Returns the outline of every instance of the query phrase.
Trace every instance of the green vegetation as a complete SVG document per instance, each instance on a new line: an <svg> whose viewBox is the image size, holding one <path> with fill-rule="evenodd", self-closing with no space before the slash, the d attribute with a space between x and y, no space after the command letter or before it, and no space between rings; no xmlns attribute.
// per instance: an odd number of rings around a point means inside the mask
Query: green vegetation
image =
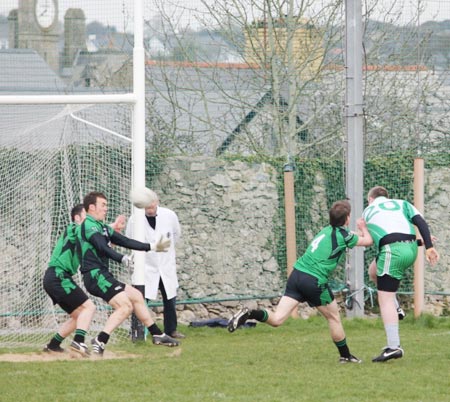
<svg viewBox="0 0 450 402"><path fill-rule="evenodd" d="M221 328L179 328L188 335L180 348L155 347L149 343L111 345L110 351L134 354L135 358L93 360L89 359L45 362L0 362L0 384L2 401L140 401L181 401L185 402L240 401L359 401L420 401L435 402L448 400L448 383L450 322L448 318L423 317L415 321L410 314L401 324L401 337L406 356L402 359L378 364L370 362L386 343L380 318L344 320L351 352L364 360L362 364L339 365L337 350L330 340L326 323L320 316L305 320L290 320L282 327L275 329L263 324L250 329L242 329L232 334ZM1 353L12 353L3 349Z"/></svg>

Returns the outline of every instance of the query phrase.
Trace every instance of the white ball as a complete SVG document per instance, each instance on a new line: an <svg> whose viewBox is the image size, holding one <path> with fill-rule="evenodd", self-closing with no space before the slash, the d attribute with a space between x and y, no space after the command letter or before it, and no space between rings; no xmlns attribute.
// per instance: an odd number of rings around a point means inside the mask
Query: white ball
<svg viewBox="0 0 450 402"><path fill-rule="evenodd" d="M145 208L149 206L154 200L153 191L145 187L140 187L134 189L130 191L130 200L133 205L137 208Z"/></svg>

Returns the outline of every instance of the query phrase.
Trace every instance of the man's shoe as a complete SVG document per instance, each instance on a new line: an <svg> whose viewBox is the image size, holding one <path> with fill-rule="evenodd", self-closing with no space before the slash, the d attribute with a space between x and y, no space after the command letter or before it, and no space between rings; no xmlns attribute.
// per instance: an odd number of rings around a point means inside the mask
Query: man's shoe
<svg viewBox="0 0 450 402"><path fill-rule="evenodd" d="M105 344L102 342L98 341L97 337L91 340L92 348L92 352L97 355L102 356L104 356L103 355L105 348Z"/></svg>
<svg viewBox="0 0 450 402"><path fill-rule="evenodd" d="M177 339L183 339L187 337L183 334L177 331L173 331L170 335L172 338Z"/></svg>
<svg viewBox="0 0 450 402"><path fill-rule="evenodd" d="M403 357L404 353L403 349L399 347L399 348L392 349L388 347L385 347L380 355L372 359L372 362L383 362L387 361L391 359L397 359Z"/></svg>
<svg viewBox="0 0 450 402"><path fill-rule="evenodd" d="M79 342L77 342L73 340L71 343L70 348L73 351L80 354L80 355L84 357L88 357L90 354L90 352L86 344Z"/></svg>
<svg viewBox="0 0 450 402"><path fill-rule="evenodd" d="M400 307L397 308L398 318L399 320L403 320L406 316L406 314L402 308Z"/></svg>
<svg viewBox="0 0 450 402"><path fill-rule="evenodd" d="M229 332L233 332L238 328L245 323L248 318L249 314L249 312L248 308L243 308L240 310L234 315L232 317L229 321L227 327Z"/></svg>
<svg viewBox="0 0 450 402"><path fill-rule="evenodd" d="M362 360L352 355L348 356L350 357L340 357L339 362L339 363L343 364L350 363L362 363Z"/></svg>
<svg viewBox="0 0 450 402"><path fill-rule="evenodd" d="M61 347L60 346L54 347L50 347L48 344L44 346L43 351L49 353L51 352L62 353L66 351Z"/></svg>
<svg viewBox="0 0 450 402"><path fill-rule="evenodd" d="M171 347L179 346L180 343L175 339L163 333L164 334L158 335L154 335L152 336L152 340L153 344L157 345L161 345Z"/></svg>

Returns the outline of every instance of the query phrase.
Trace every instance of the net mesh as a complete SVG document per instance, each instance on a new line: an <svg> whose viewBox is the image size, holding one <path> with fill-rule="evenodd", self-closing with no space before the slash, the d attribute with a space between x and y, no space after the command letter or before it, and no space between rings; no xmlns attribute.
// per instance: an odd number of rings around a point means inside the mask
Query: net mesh
<svg viewBox="0 0 450 402"><path fill-rule="evenodd" d="M70 221L70 211L73 206L81 202L84 195L91 190L102 191L109 196L110 204L110 217L120 214L130 215L130 208L127 195L131 185L131 147L129 123L131 118L130 106L122 105L48 105L16 106L1 105L0 112L9 118L2 121L0 148L1 159L0 178L2 185L0 209L2 237L1 254L3 273L0 286L2 294L0 326L3 340L15 343L28 342L34 343L37 339L28 337L31 332L45 333L54 330L60 317L66 319L58 307L53 308L51 301L42 288L42 278L57 238L64 230ZM104 324L105 314L97 314L95 321ZM128 277L129 273L117 272L119 278ZM105 306L98 302L100 310L105 310ZM82 122L78 119L95 124L97 127ZM77 283L83 283L78 276Z"/></svg>

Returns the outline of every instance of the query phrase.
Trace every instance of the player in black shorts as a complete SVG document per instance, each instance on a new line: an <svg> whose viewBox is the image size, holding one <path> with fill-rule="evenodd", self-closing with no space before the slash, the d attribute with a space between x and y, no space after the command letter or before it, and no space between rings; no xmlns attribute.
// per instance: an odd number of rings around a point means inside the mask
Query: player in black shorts
<svg viewBox="0 0 450 402"><path fill-rule="evenodd" d="M132 286L118 281L109 270L109 259L129 266L132 260L130 256L122 254L114 250L111 246L113 244L133 250L166 252L171 243L169 239L161 239L155 243L143 243L126 237L115 231L111 226L104 223L107 211L107 203L106 196L99 192L91 192L85 196L83 203L87 213L87 217L77 231L78 238L81 246L81 271L84 283L89 293L102 299L110 305L114 310L107 320L103 330L91 341L93 353L103 355L107 343L113 331L134 312L139 320L146 326L152 336L153 343L157 345L178 346L179 342L161 331L153 320L147 307L142 293Z"/></svg>
<svg viewBox="0 0 450 402"><path fill-rule="evenodd" d="M339 363L358 363L362 361L351 354L347 344L345 333L342 325L338 306L328 282L330 274L335 270L338 264L345 256L345 249L357 246L368 246L373 243L364 220L359 218L357 225L362 235L354 234L347 229L350 219L351 208L348 201L342 200L334 203L329 211L329 225L323 228L314 238L303 255L296 262L293 270L289 277L284 295L278 304L275 312L269 312L265 309L251 310L244 308L237 312L230 320L228 324L228 331L233 332L248 319L254 319L268 324L275 327L280 326L298 306L300 302L306 302L312 307L316 307L328 322L331 337L337 348L340 355Z"/></svg>
<svg viewBox="0 0 450 402"><path fill-rule="evenodd" d="M54 304L58 304L63 310L69 314L70 318L61 325L58 331L44 348L45 352L65 352L60 343L75 330L75 335L71 343L70 349L84 356L89 356L89 351L85 343L85 336L95 312L95 305L73 279L73 276L77 271L79 264L78 254L76 250L77 244L76 228L84 221L86 214L83 204L79 204L74 207L71 212L71 220L72 220L58 240L52 253L49 265L44 275L43 284L45 290L52 300Z"/></svg>

